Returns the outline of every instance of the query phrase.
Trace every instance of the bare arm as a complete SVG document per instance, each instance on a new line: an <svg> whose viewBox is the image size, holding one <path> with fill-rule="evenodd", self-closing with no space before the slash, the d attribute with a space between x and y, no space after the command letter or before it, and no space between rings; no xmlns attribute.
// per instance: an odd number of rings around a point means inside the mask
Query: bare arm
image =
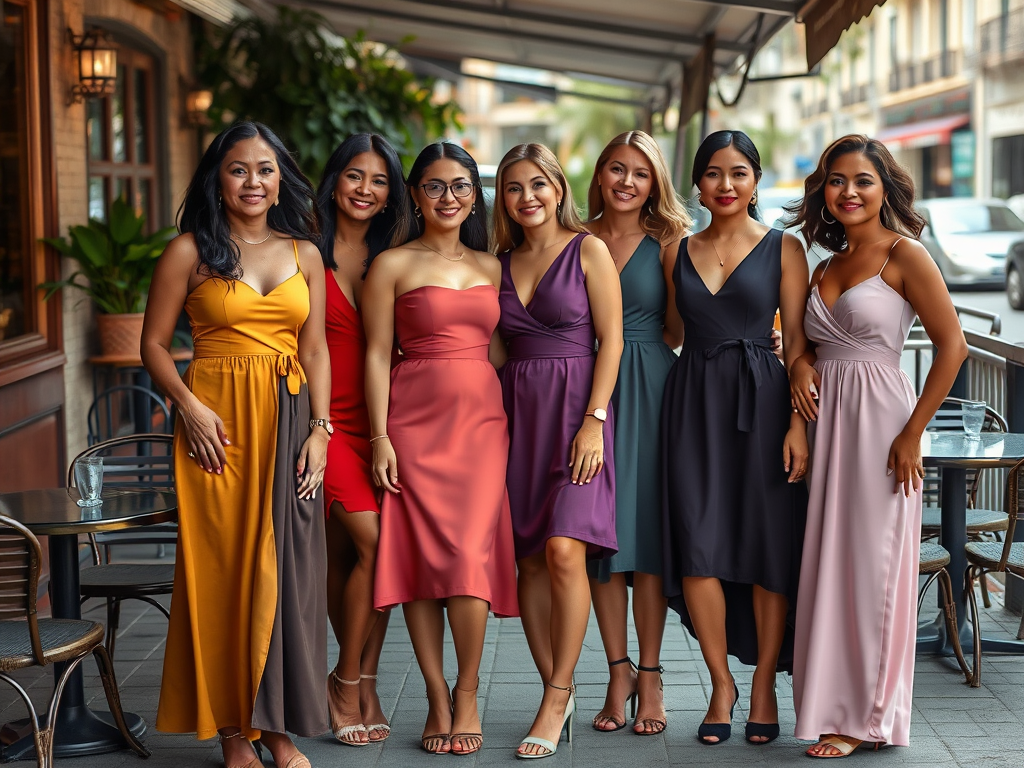
<svg viewBox="0 0 1024 768"><path fill-rule="evenodd" d="M329 352L325 335L325 309L326 301L323 262L316 246L308 242L300 242L300 267L309 289L310 312L298 336L298 358L306 376L311 416L315 419L329 419L330 411L331 377ZM312 498L321 484L326 465L327 447L330 437L325 428L316 427L310 432L299 453L296 470L300 478L298 493L299 498Z"/></svg>
<svg viewBox="0 0 1024 768"><path fill-rule="evenodd" d="M817 399L820 387L820 378L814 366L816 359L813 342L806 340L805 352L794 360L789 366L792 404L807 421L812 421L816 419L818 410ZM811 288L819 282L824 271L826 261L815 267L809 286L805 289L805 302L809 298Z"/></svg>
<svg viewBox="0 0 1024 768"><path fill-rule="evenodd" d="M895 473L896 493L902 485L905 494L909 496L911 488L919 489L923 470L920 448L920 439L927 425L948 393L968 353L968 347L956 312L937 266L922 245L915 241L904 239L892 250L892 259L897 264L907 300L917 313L936 350L922 393L906 425L891 447L888 460L888 468Z"/></svg>
<svg viewBox="0 0 1024 768"><path fill-rule="evenodd" d="M667 299L664 323L663 336L666 344L674 349L681 347L684 339L684 326L675 301L675 294L674 271L682 240L678 240L662 248L661 259L667 291Z"/></svg>
<svg viewBox="0 0 1024 768"><path fill-rule="evenodd" d="M807 342L803 327L808 287L808 271L803 247L798 239L790 235L784 235L782 249L782 274L780 288L780 309L784 354L787 371L791 370L792 364L806 352ZM790 430L784 442L783 456L784 468L790 473L789 482L801 480L807 469L809 453L806 435L806 421L795 407L791 416Z"/></svg>
<svg viewBox="0 0 1024 768"><path fill-rule="evenodd" d="M598 343L598 350L587 411L592 412L596 409L606 409L614 389L623 347L622 303L619 276L606 245L596 237L586 237L581 244L581 262L584 273L592 318ZM595 417L581 415L583 423L572 444L570 458L572 468L572 482L580 484L587 483L602 470L604 465L603 426Z"/></svg>
<svg viewBox="0 0 1024 768"><path fill-rule="evenodd" d="M224 446L230 444L220 417L193 394L184 383L178 373L169 351L171 346L174 330L189 291L189 284L198 263L198 253L191 235L180 235L170 242L159 260L151 284L146 310L141 342L141 355L144 366L158 388L169 397L176 407L182 419L191 452L199 463L209 472L221 473L226 461Z"/></svg>
<svg viewBox="0 0 1024 768"><path fill-rule="evenodd" d="M399 493L397 462L393 447L386 436L388 407L390 392L390 373L394 334L394 318L398 264L394 252L388 251L375 258L365 281L362 297L362 313L367 345L365 376L366 399L370 426L373 454L371 469L376 484L392 492Z"/></svg>

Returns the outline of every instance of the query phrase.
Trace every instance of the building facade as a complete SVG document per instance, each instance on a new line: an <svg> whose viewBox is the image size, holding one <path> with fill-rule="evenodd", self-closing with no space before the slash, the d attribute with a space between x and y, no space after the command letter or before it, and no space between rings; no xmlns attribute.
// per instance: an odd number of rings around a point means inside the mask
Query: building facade
<svg viewBox="0 0 1024 768"><path fill-rule="evenodd" d="M66 235L70 225L85 224L89 217L104 218L111 200L122 195L147 216L149 228L170 225L196 162L200 136L185 116L185 97L193 83L194 35L199 20L185 5L162 0L3 0L0 36L0 228L0 491L63 485L68 460L86 445L86 414L94 395L91 357L96 354L94 310L89 301L69 292L46 301L38 284L70 273L71 267L40 238ZM111 93L100 98L74 99L73 87L79 85L79 54L73 46L88 29L105 32L105 43L116 51L116 79Z"/></svg>

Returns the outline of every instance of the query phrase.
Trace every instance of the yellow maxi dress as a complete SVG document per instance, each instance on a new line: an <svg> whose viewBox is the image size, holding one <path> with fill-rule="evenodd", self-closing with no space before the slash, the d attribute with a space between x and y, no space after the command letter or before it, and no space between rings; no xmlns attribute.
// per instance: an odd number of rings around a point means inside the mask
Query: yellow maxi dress
<svg viewBox="0 0 1024 768"><path fill-rule="evenodd" d="M237 726L252 740L263 730L313 736L329 729L322 681L326 668L326 560L322 498L298 500L295 459L308 432L309 406L304 374L298 361L298 334L309 313L309 292L300 270L264 296L240 280L210 278L191 291L184 304L191 323L196 354L183 379L192 392L222 418L230 444L225 447L227 463L222 475L207 472L188 456L189 444L181 422L177 423L174 451L179 518L179 537L170 619L156 729L213 738L218 728Z"/></svg>

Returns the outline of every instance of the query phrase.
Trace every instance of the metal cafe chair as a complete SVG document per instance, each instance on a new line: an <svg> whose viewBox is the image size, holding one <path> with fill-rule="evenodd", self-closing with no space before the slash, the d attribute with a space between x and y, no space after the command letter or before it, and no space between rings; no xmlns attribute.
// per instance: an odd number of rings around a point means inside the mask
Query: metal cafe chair
<svg viewBox="0 0 1024 768"><path fill-rule="evenodd" d="M150 752L130 731L125 722L112 662L102 643L104 632L103 624L85 620L38 618L36 602L42 555L38 540L28 528L5 516L0 516L0 679L12 686L28 707L35 744L38 767L49 768L53 765L54 732L61 695L69 676L90 653L96 658L110 711L121 734L129 746L140 756L149 758ZM43 666L64 661L66 665L56 681L47 712L39 716L28 691L7 673L32 666Z"/></svg>
<svg viewBox="0 0 1024 768"><path fill-rule="evenodd" d="M90 598L105 599L107 607L106 649L113 657L119 623L121 601L128 599L141 600L153 606L169 619L169 611L154 598L172 593L175 566L171 563L129 563L111 562L110 548L114 546L174 542L178 526L171 524L138 529L90 535L94 566L83 569L80 574L80 587L83 600ZM78 455L68 469L68 486L73 487L75 462L86 456L103 456L103 488L141 488L174 489L174 477L172 436L160 434L140 434L116 438L93 445Z"/></svg>

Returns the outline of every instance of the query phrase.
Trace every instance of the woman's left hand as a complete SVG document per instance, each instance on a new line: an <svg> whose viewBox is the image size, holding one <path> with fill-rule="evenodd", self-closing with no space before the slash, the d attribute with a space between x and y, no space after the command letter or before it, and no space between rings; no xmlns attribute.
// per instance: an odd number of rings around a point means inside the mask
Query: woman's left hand
<svg viewBox="0 0 1024 768"><path fill-rule="evenodd" d="M924 470L920 444L921 438L920 434L910 433L905 429L894 439L889 452L887 463L887 474L895 474L895 484L894 493L899 493L901 485L906 496L910 497L911 490L920 491Z"/></svg>
<svg viewBox="0 0 1024 768"><path fill-rule="evenodd" d="M809 451L805 425L801 426L791 426L785 438L783 449L784 468L789 474L788 482L795 483L803 480L807 472L809 460Z"/></svg>
<svg viewBox="0 0 1024 768"><path fill-rule="evenodd" d="M322 484L326 463L329 435L317 426L311 433L304 443L300 451L296 467L298 476L300 480L297 491L299 499L308 499L315 498L317 488Z"/></svg>
<svg viewBox="0 0 1024 768"><path fill-rule="evenodd" d="M582 485L590 482L603 469L604 461L603 423L590 416L586 416L583 424L572 442L570 456L571 480L573 484Z"/></svg>

